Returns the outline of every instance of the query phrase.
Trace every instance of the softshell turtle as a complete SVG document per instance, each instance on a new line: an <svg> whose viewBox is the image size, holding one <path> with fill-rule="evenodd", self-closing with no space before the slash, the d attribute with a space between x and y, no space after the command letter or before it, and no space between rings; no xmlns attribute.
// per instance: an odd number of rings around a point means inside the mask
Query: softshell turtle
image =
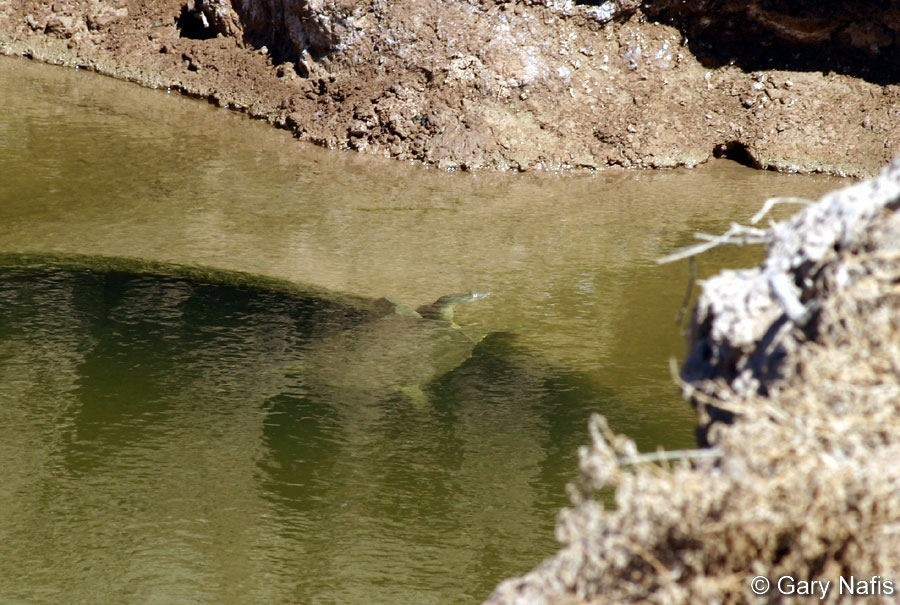
<svg viewBox="0 0 900 605"><path fill-rule="evenodd" d="M451 371L468 359L475 347L487 335L486 331L462 328L454 322L454 308L456 304L486 297L491 293L470 292L443 296L433 303L413 309L407 305L390 299L380 300L388 314L378 319L346 330L316 343L308 350L300 369L305 383L313 387L342 392L352 391L374 397L389 397L397 394L418 404L426 400L421 388Z"/></svg>

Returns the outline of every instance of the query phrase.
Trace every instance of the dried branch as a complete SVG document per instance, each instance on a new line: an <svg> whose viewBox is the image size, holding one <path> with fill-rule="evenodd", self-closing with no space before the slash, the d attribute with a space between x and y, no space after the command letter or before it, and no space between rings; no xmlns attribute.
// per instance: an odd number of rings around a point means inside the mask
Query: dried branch
<svg viewBox="0 0 900 605"><path fill-rule="evenodd" d="M624 457L617 459L617 463L621 466L633 466L646 463L651 463L663 461L667 461L693 459L710 457L715 458L721 457L725 454L720 448L711 448L684 450L664 450Z"/></svg>
<svg viewBox="0 0 900 605"><path fill-rule="evenodd" d="M767 231L732 223L730 228L723 234L716 236L708 234L698 233L693 234L696 239L707 240L703 243L680 249L673 253L657 260L657 264L665 264L692 257L700 254L718 246L728 244L738 245L761 244L768 242L771 234Z"/></svg>
<svg viewBox="0 0 900 605"><path fill-rule="evenodd" d="M803 198L797 197L774 197L768 199L763 206L750 220L751 225L759 222L765 215L769 213L774 206L780 204L795 204L810 205L814 201Z"/></svg>

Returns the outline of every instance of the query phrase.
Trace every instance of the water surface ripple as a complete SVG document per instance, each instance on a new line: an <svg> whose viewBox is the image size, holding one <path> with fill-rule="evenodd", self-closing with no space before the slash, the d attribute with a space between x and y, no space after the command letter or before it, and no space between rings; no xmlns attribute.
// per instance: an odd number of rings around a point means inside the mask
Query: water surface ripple
<svg viewBox="0 0 900 605"><path fill-rule="evenodd" d="M493 297L459 307L458 322L499 331L479 346L470 360L426 389L428 401L423 407L384 397L365 401L311 392L302 375L303 354L323 334L359 319L332 305L286 293L121 271L81 271L50 266L0 267L0 602L235 603L461 603L481 600L505 576L522 573L554 551L553 527L592 411L606 414L615 430L632 435L642 449L691 447L693 416L668 378L668 358L683 355L683 338L674 323L688 277L685 264L657 267L654 259L692 241L694 231L721 232L733 220L746 220L769 195L817 195L837 184L834 179L775 175L720 162L691 171L583 176L454 174L298 145L285 134L201 103L97 77L11 59L0 59L0 253L49 253L134 258L251 272L364 296L395 296L417 306L450 292L491 289ZM729 264L749 264L758 257L753 250L721 250L700 259L701 277Z"/></svg>

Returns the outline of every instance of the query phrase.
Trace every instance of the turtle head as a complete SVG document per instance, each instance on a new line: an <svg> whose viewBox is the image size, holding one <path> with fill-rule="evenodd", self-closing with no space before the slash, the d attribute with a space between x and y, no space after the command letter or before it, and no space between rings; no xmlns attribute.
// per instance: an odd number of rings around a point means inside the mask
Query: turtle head
<svg viewBox="0 0 900 605"><path fill-rule="evenodd" d="M456 304L468 302L487 297L492 293L488 292L477 292L473 291L468 293L452 294L443 296L433 303L420 306L416 311L425 319L438 320L452 322L454 318L454 308Z"/></svg>

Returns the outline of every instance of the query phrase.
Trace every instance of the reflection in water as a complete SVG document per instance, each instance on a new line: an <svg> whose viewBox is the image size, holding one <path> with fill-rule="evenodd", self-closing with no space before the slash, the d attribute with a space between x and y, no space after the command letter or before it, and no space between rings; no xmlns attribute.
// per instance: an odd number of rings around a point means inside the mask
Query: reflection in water
<svg viewBox="0 0 900 605"><path fill-rule="evenodd" d="M470 360L430 388L431 406L417 407L388 398L353 407L354 400L328 401L304 390L302 376L285 375L280 369L297 357L324 322L354 322L353 315L314 301L268 292L227 288L174 279L40 269L6 269L1 280L3 362L0 389L4 453L29 452L23 467L4 463L5 484L15 486L3 504L0 532L7 536L0 592L11 596L17 585L57 598L65 594L86 598L104 581L107 600L133 599L121 582L130 578L149 596L176 600L302 602L321 600L369 602L450 602L483 596L499 576L537 560L551 548L552 512L561 505L560 463L570 467L589 399L572 395L576 380L517 347L513 336L490 337ZM38 528L66 533L42 545ZM23 567L15 561L39 555L37 567Z"/></svg>
<svg viewBox="0 0 900 605"><path fill-rule="evenodd" d="M7 275L0 301L0 537L0 600L144 602L465 602L484 597L501 577L524 572L553 550L552 529L591 412L606 413L614 430L632 435L642 449L691 447L694 417L670 382L667 360L682 355L683 339L673 324L688 276L684 264L657 267L653 260L692 240L693 231L722 232L731 220L746 220L768 195L816 196L838 182L824 177L784 177L720 162L692 171L599 174L586 176L450 174L297 145L288 135L200 103L97 77L0 57L0 252L51 252L137 258L246 271L371 297L393 295L415 306L451 292L489 289L495 295L459 312L459 323L500 331L476 348L474 358L427 389L431 407L402 406L386 397L367 406L309 391L300 375L285 371L306 344L322 310L282 295L115 274ZM701 278L727 264L749 264L758 257L754 250L716 250L700 260Z"/></svg>

